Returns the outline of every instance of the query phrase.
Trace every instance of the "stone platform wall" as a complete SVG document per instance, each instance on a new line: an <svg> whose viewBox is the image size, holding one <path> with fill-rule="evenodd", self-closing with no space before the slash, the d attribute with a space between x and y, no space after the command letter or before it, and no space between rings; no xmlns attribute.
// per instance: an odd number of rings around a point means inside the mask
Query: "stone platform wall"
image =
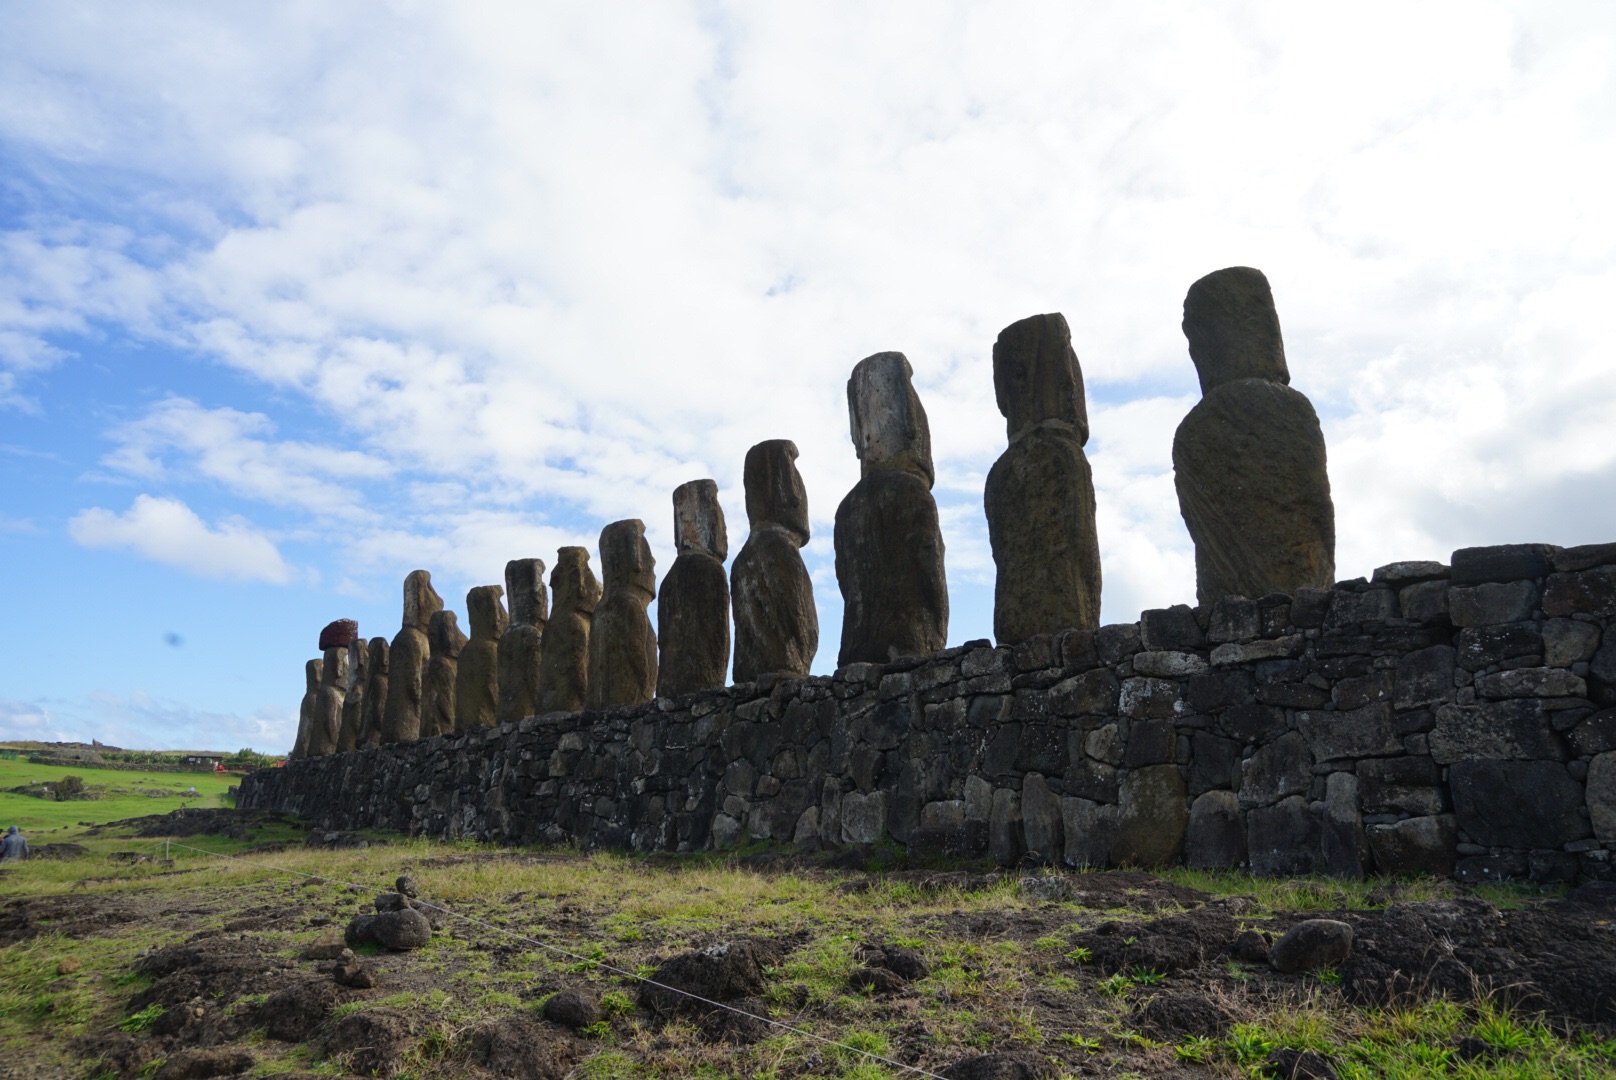
<svg viewBox="0 0 1616 1080"><path fill-rule="evenodd" d="M829 677L770 680L629 708L536 717L478 732L303 760L245 778L239 805L294 812L327 829L375 828L512 843L542 841L645 850L696 850L756 839L902 844L913 854L990 854L1000 863L1247 865L1257 873L1435 871L1466 879L1616 877L1616 545L1568 549L1520 545L1455 551L1451 564L1399 563L1330 589L1145 612L1139 622L1033 639L1012 650L976 643L886 665L852 664Z"/></svg>

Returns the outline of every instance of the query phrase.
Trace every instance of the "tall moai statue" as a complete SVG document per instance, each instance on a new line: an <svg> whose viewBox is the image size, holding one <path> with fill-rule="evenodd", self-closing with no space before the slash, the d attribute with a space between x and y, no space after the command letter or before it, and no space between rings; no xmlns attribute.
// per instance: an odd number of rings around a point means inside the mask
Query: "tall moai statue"
<svg viewBox="0 0 1616 1080"><path fill-rule="evenodd" d="M583 547L568 546L558 549L557 562L550 575L550 590L553 604L541 654L539 712L577 712L585 707L588 696L588 675L592 620L602 596L602 587L589 565L589 552Z"/></svg>
<svg viewBox="0 0 1616 1080"><path fill-rule="evenodd" d="M984 496L990 542L996 566L994 633L1000 645L1014 645L1036 635L1072 628L1094 630L1100 625L1101 569L1095 521L1096 503L1090 467L1083 450L1089 435L1082 375L1065 317L1053 312L1020 320L1002 331L993 347L993 373L998 408L1007 420L1009 447L989 471Z"/></svg>
<svg viewBox="0 0 1616 1080"><path fill-rule="evenodd" d="M501 585L474 586L467 594L467 607L471 633L461 654L456 683L455 719L454 731L463 733L493 726L496 722L498 698L498 664L499 642L509 622L502 600L504 591Z"/></svg>
<svg viewBox="0 0 1616 1080"><path fill-rule="evenodd" d="M365 690L361 706L360 723L355 748L361 750L373 748L381 744L385 712L389 689L390 647L386 638L378 636L369 640Z"/></svg>
<svg viewBox="0 0 1616 1080"><path fill-rule="evenodd" d="M456 693L460 656L467 642L466 635L459 630L457 614L447 609L433 613L429 621L427 633L430 657L424 682L420 738L452 734L456 726Z"/></svg>
<svg viewBox="0 0 1616 1080"><path fill-rule="evenodd" d="M348 651L346 645L327 648L324 652L321 668L322 674L311 720L307 752L308 757L325 756L336 752L340 731L346 684L349 676Z"/></svg>
<svg viewBox="0 0 1616 1080"><path fill-rule="evenodd" d="M795 465L799 450L791 440L767 440L751 447L745 458L744 483L750 534L731 567L730 587L735 628L733 678L735 683L749 682L764 674L779 673L794 677L806 677L817 652L819 628L811 579L799 551L811 538L805 485Z"/></svg>
<svg viewBox="0 0 1616 1080"><path fill-rule="evenodd" d="M322 676L323 658L307 661L305 668L306 690L300 704L298 728L293 748L288 755L289 761L308 757L314 719L315 717Z"/></svg>
<svg viewBox="0 0 1616 1080"><path fill-rule="evenodd" d="M432 587L429 572L415 569L406 578L404 586L403 624L390 649L388 688L381 735L381 743L407 742L419 739L425 674L430 658L427 630L433 614L443 609L442 600Z"/></svg>
<svg viewBox="0 0 1616 1080"><path fill-rule="evenodd" d="M1319 420L1307 397L1290 387L1279 322L1268 280L1256 268L1232 267L1210 274L1191 285L1184 302L1183 328L1204 396L1177 428L1173 448L1175 481L1182 514L1195 546L1198 602L1206 605L1230 594L1255 598L1272 593L1292 593L1300 587L1328 588L1333 582L1335 529L1324 442Z"/></svg>
<svg viewBox="0 0 1616 1080"><path fill-rule="evenodd" d="M657 683L657 640L646 609L655 597L654 559L644 536L644 524L636 518L609 523L601 532L599 545L604 582L603 592L593 618L589 636L587 704L592 709L639 704L654 699Z"/></svg>
<svg viewBox="0 0 1616 1080"><path fill-rule="evenodd" d="M549 614L549 600L544 580L545 563L537 558L509 560L504 571L510 610L510 624L498 642L498 698L497 722L514 722L536 714L539 703L542 646Z"/></svg>
<svg viewBox="0 0 1616 1080"><path fill-rule="evenodd" d="M657 638L660 648L656 693L664 698L723 686L730 661L730 591L724 564L727 554L727 531L715 480L703 479L682 484L672 494L677 555L658 592Z"/></svg>
<svg viewBox="0 0 1616 1080"><path fill-rule="evenodd" d="M948 608L943 543L936 504L931 494L934 474L926 414L912 385L912 368L902 353L886 352L870 356L856 366L847 385L853 442L861 462L862 478L838 507L835 518L835 567L845 606L838 666L856 662L887 662L901 657L929 655L946 647Z"/></svg>
<svg viewBox="0 0 1616 1080"><path fill-rule="evenodd" d="M356 636L347 646L348 658L348 680L343 702L341 725L336 750L339 754L357 750L363 725L365 700L368 688L370 651L367 641Z"/></svg>

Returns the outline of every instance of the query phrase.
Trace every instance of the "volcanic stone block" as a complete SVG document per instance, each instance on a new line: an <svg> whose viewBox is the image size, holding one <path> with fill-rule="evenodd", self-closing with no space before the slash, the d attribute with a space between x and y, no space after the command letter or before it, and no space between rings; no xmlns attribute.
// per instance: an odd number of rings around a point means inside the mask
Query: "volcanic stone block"
<svg viewBox="0 0 1616 1080"><path fill-rule="evenodd" d="M337 619L326 625L322 630L319 637L319 648L322 653L329 648L345 647L358 639L358 623L353 619Z"/></svg>
<svg viewBox="0 0 1616 1080"><path fill-rule="evenodd" d="M1188 818L1185 786L1176 764L1161 764L1131 771L1122 782L1120 797L1120 819L1111 857L1116 864L1155 867L1176 863L1182 851Z"/></svg>
<svg viewBox="0 0 1616 1080"><path fill-rule="evenodd" d="M365 690L362 701L360 725L356 740L356 749L368 749L380 745L384 723L385 710L389 687L390 659L390 646L386 638L378 636L369 640Z"/></svg>
<svg viewBox="0 0 1616 1080"><path fill-rule="evenodd" d="M750 682L765 673L779 673L796 677L807 676L818 646L818 622L811 581L798 549L810 539L806 490L795 464L798 448L788 440L769 440L750 447L745 460L744 479L750 533L731 569L730 587L734 621L734 682Z"/></svg>
<svg viewBox="0 0 1616 1080"><path fill-rule="evenodd" d="M1310 811L1306 799L1294 794L1271 807L1261 807L1250 810L1247 815L1250 872L1256 875L1277 876L1309 873L1316 869L1321 860L1321 829L1318 821Z"/></svg>
<svg viewBox="0 0 1616 1080"><path fill-rule="evenodd" d="M344 646L325 649L322 663L320 684L311 721L307 753L310 758L335 753L340 735L343 702L348 675L348 649Z"/></svg>
<svg viewBox="0 0 1616 1080"><path fill-rule="evenodd" d="M1327 588L1333 583L1335 531L1323 436L1316 413L1307 398L1291 388L1269 283L1259 270L1237 267L1214 272L1192 285L1185 299L1183 327L1204 395L1178 428L1172 451L1181 512L1196 546L1197 596L1204 605L1228 595L1259 597L1272 593L1294 594L1300 587Z"/></svg>
<svg viewBox="0 0 1616 1080"><path fill-rule="evenodd" d="M1031 637L1068 628L1098 629L1101 577L1091 470L1083 452L1088 430L1081 371L1064 317L1058 313L1025 318L1002 331L993 349L995 389L1000 412L1007 418L1009 446L990 471L984 492L991 547L997 568L995 600L995 635L1000 643L1014 645Z"/></svg>
<svg viewBox="0 0 1616 1080"><path fill-rule="evenodd" d="M367 642L357 638L348 645L348 663L349 677L343 703L342 719L336 751L343 754L357 749L364 720L364 706L369 682L370 650Z"/></svg>
<svg viewBox="0 0 1616 1080"><path fill-rule="evenodd" d="M455 730L456 714L456 688L460 656L467 640L458 627L457 615L453 611L445 610L434 613L429 622L428 637L430 657L423 687L421 738L450 734Z"/></svg>
<svg viewBox="0 0 1616 1080"><path fill-rule="evenodd" d="M1587 837L1591 832L1585 811L1583 786L1572 779L1563 765L1553 761L1464 760L1453 764L1449 770L1450 791L1459 828L1474 842L1485 847L1524 848L1559 848L1571 841Z"/></svg>
<svg viewBox="0 0 1616 1080"><path fill-rule="evenodd" d="M1454 586L1449 589L1448 598L1450 615L1453 625L1460 627L1480 627L1521 621L1529 618L1538 600L1538 589L1532 581L1517 581L1508 583L1486 583L1469 587Z"/></svg>
<svg viewBox="0 0 1616 1080"><path fill-rule="evenodd" d="M1304 737L1293 730L1258 750L1244 763L1239 796L1242 805L1248 807L1270 804L1288 796L1306 793L1311 777L1313 756Z"/></svg>
<svg viewBox="0 0 1616 1080"><path fill-rule="evenodd" d="M544 581L545 563L537 558L510 560L505 567L506 593L510 607L510 624L498 641L498 706L496 718L501 723L514 722L536 714L539 705L542 645L549 614L549 600Z"/></svg>
<svg viewBox="0 0 1616 1080"><path fill-rule="evenodd" d="M1616 841L1616 752L1607 751L1592 758L1589 764L1586 782L1586 803L1594 833L1600 841L1607 844Z"/></svg>
<svg viewBox="0 0 1616 1080"><path fill-rule="evenodd" d="M1429 737L1430 752L1439 764L1452 764L1469 758L1564 760L1567 755L1562 739L1553 729L1542 702L1529 698L1486 703L1475 707L1446 705L1436 710L1436 724Z"/></svg>
<svg viewBox="0 0 1616 1080"><path fill-rule="evenodd" d="M1024 776L1021 794L1023 833L1029 857L1040 864L1053 865L1061 861L1064 855L1064 841L1061 799L1051 792L1043 776L1035 771Z"/></svg>
<svg viewBox="0 0 1616 1080"><path fill-rule="evenodd" d="M1185 865L1192 869L1233 869L1244 865L1247 859L1246 827L1237 796L1231 791L1207 791L1198 796L1191 806L1184 846Z"/></svg>
<svg viewBox="0 0 1616 1080"><path fill-rule="evenodd" d="M1353 879L1361 878L1369 854L1361 815L1358 777L1348 772L1330 773L1326 785L1325 805L1321 826L1321 856L1325 871L1335 876Z"/></svg>
<svg viewBox="0 0 1616 1080"><path fill-rule="evenodd" d="M499 642L510 622L502 602L504 591L501 585L474 586L467 594L467 608L471 634L460 654L455 683L455 732L463 733L493 726L496 721L498 702L498 664Z"/></svg>
<svg viewBox="0 0 1616 1080"><path fill-rule="evenodd" d="M882 663L908 656L924 656L941 650L946 644L948 607L943 544L936 504L930 492L933 476L926 416L911 384L911 366L901 353L879 353L860 361L848 383L852 436L861 461L862 478L837 509L835 520L836 574L845 605L838 666L859 662Z"/></svg>
<svg viewBox="0 0 1616 1080"><path fill-rule="evenodd" d="M1369 826L1368 841L1378 870L1383 874L1424 874L1447 877L1452 875L1456 864L1457 827L1453 814L1409 818L1394 823Z"/></svg>
<svg viewBox="0 0 1616 1080"><path fill-rule="evenodd" d="M425 673L430 659L430 648L426 632L432 615L443 609L442 600L432 587L429 572L417 569L406 577L403 593L403 626L392 642L388 667L388 687L381 734L381 743L414 741L419 737Z"/></svg>
<svg viewBox="0 0 1616 1080"><path fill-rule="evenodd" d="M723 560L727 557L727 532L715 480L705 479L683 484L673 492L674 519L677 556L659 591L657 636L661 650L658 669L657 696L670 697L724 686L730 655L730 591Z"/></svg>
<svg viewBox="0 0 1616 1080"><path fill-rule="evenodd" d="M1559 549L1551 545L1537 544L1512 544L1458 549L1450 557L1452 582L1462 585L1489 582L1505 582L1544 577L1552 571L1551 557Z"/></svg>
<svg viewBox="0 0 1616 1080"><path fill-rule="evenodd" d="M607 524L599 539L605 587L590 632L587 700L591 709L638 704L654 699L657 682L657 639L646 610L655 596L654 558L644 537L644 523L634 518Z"/></svg>
<svg viewBox="0 0 1616 1080"><path fill-rule="evenodd" d="M1109 865L1119 822L1119 807L1079 797L1066 797L1061 799L1063 833L1065 838L1065 862L1072 866L1102 867Z"/></svg>
<svg viewBox="0 0 1616 1080"><path fill-rule="evenodd" d="M309 660L305 666L306 690L300 704L298 729L293 748L288 754L288 758L294 760L309 757L309 747L320 687L323 659Z"/></svg>
<svg viewBox="0 0 1616 1080"><path fill-rule="evenodd" d="M562 547L558 552L556 565L550 575L550 590L553 604L552 615L547 625L541 659L539 712L575 712L584 708L588 696L589 660L592 620L602 595L601 585L590 568L588 551L581 547Z"/></svg>

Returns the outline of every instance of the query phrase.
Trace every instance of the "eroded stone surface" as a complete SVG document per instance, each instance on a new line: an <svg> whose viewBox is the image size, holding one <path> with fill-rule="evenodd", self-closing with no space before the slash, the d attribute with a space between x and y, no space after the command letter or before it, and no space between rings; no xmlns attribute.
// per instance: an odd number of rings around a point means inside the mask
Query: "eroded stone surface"
<svg viewBox="0 0 1616 1080"><path fill-rule="evenodd" d="M744 476L750 533L731 569L730 585L734 624L734 683L750 682L766 672L800 677L807 674L818 648L818 622L811 582L799 550L809 537L806 489L795 465L797 447L788 440L770 440L753 446L746 456Z"/></svg>
<svg viewBox="0 0 1616 1080"><path fill-rule="evenodd" d="M432 586L429 571L417 570L407 575L403 590L403 626L391 643L388 667L388 686L380 737L382 743L414 741L419 737L425 673L430 657L430 648L426 632L433 614L444 609L442 601Z"/></svg>
<svg viewBox="0 0 1616 1080"><path fill-rule="evenodd" d="M288 756L291 761L309 756L309 746L320 686L323 658L307 661L305 668L306 689L300 704L298 729L293 747Z"/></svg>
<svg viewBox="0 0 1616 1080"><path fill-rule="evenodd" d="M662 583L658 597L657 636L660 646L657 682L657 696L668 697L724 686L729 664L730 640L730 589L723 561L727 554L727 531L715 480L703 479L685 483L673 492L674 522L678 555Z"/></svg>
<svg viewBox="0 0 1616 1080"><path fill-rule="evenodd" d="M588 694L589 666L589 645L593 617L601 598L602 587L589 565L589 552L581 547L562 547L558 552L556 565L550 575L550 589L553 606L541 655L539 712L577 711L584 708Z"/></svg>
<svg viewBox="0 0 1616 1080"><path fill-rule="evenodd" d="M508 626L509 618L502 602L504 590L499 584L473 587L467 594L467 609L471 632L461 653L457 671L455 689L455 731L462 733L492 726L496 721L498 702L498 662L499 642Z"/></svg>
<svg viewBox="0 0 1616 1080"><path fill-rule="evenodd" d="M457 615L452 611L444 610L432 614L428 628L429 660L423 686L421 737L426 738L454 732L456 713L456 687L459 659L467 640L459 628Z"/></svg>
<svg viewBox="0 0 1616 1080"><path fill-rule="evenodd" d="M326 648L322 659L320 683L311 720L307 756L320 756L336 752L340 736L344 698L349 675L348 650L345 646Z"/></svg>
<svg viewBox="0 0 1616 1080"><path fill-rule="evenodd" d="M380 636L370 639L367 647L366 686L361 704L361 718L355 749L368 749L381 744L390 675L390 646L386 638Z"/></svg>
<svg viewBox="0 0 1616 1080"><path fill-rule="evenodd" d="M368 693L370 677L370 649L368 643L362 639L356 639L348 644L348 662L349 676L343 703L341 724L336 751L340 753L351 752L357 748L364 724L364 704Z"/></svg>
<svg viewBox="0 0 1616 1080"><path fill-rule="evenodd" d="M657 640L646 610L655 596L654 560L644 536L644 523L635 518L607 524L599 539L604 580L602 596L596 609L590 633L587 701L590 708L637 704L655 697L657 676Z"/></svg>
<svg viewBox="0 0 1616 1080"><path fill-rule="evenodd" d="M539 704L543 639L549 616L549 597L544 581L546 565L538 558L510 560L505 567L506 594L510 610L510 622L498 645L498 704L496 718L500 723L513 722L535 714Z"/></svg>

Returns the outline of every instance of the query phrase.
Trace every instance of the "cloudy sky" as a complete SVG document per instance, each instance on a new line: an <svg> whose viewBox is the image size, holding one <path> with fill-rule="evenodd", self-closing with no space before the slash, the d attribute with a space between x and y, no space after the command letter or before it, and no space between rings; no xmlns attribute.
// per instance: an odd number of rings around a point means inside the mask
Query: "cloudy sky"
<svg viewBox="0 0 1616 1080"><path fill-rule="evenodd" d="M980 490L1005 437L991 389L990 346L1002 326L1034 312L1064 312L1087 380L1108 622L1194 597L1192 552L1172 494L1171 433L1199 395L1178 324L1185 287L1213 268L1257 265L1274 284L1294 385L1312 398L1324 422L1338 520L1340 577L1481 542L1616 540L1616 372L1608 314L1616 308L1616 9L1607 3L1503 4L1024 4L34 4L0 1L0 565L11 612L0 624L0 737L101 739L128 746L287 749L319 626L353 616L368 637L397 631L401 577L421 566L462 614L467 587L500 581L505 560L595 541L607 521L643 518L661 569L672 562L670 490L692 477L718 480L737 551L746 531L740 479L745 448L762 438L794 438L810 495L823 672L834 666L840 611L829 538L835 506L858 477L843 396L851 365L877 350L905 351L931 419L953 607L950 643L991 635L992 574Z"/></svg>

